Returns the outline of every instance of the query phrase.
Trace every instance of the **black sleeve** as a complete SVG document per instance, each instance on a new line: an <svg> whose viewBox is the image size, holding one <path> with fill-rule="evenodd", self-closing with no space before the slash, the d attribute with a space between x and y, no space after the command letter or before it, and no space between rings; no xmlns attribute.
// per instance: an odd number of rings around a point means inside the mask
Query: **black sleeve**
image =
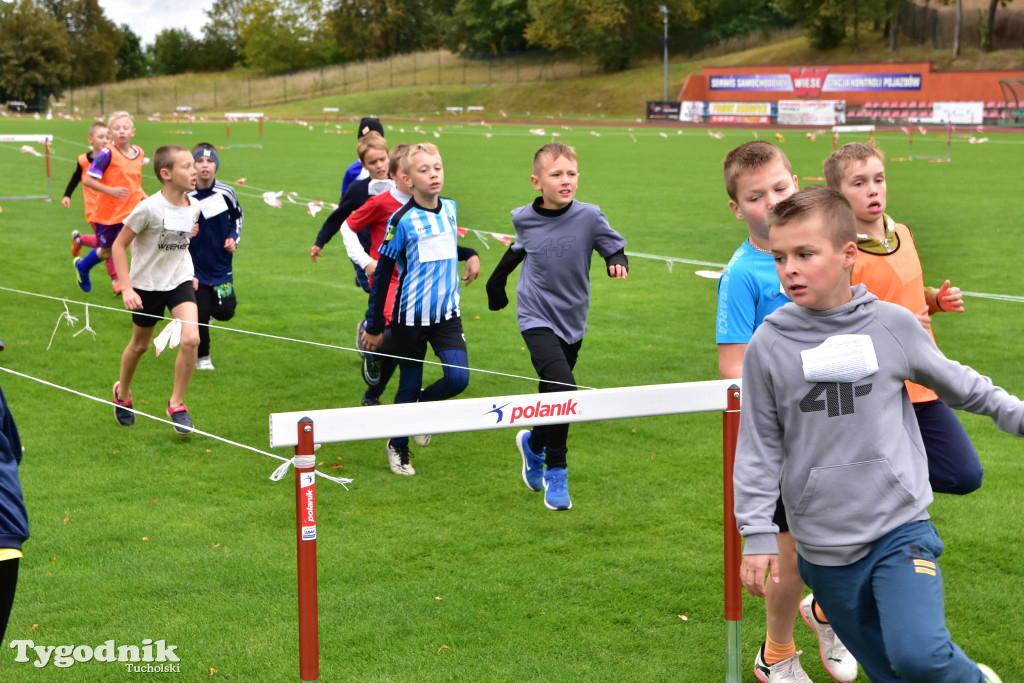
<svg viewBox="0 0 1024 683"><path fill-rule="evenodd" d="M608 269L609 268L614 265L621 265L625 267L628 274L628 259L623 249L621 249L605 258Z"/></svg>
<svg viewBox="0 0 1024 683"><path fill-rule="evenodd" d="M474 256L478 256L478 254L475 250L471 248L458 245L457 248L457 261L465 261Z"/></svg>
<svg viewBox="0 0 1024 683"><path fill-rule="evenodd" d="M384 310L395 265L395 261L391 258L382 254L379 259L373 277L373 284L370 295L369 304L372 314L372 318L369 324L365 328L368 334L379 334L383 332L385 324Z"/></svg>
<svg viewBox="0 0 1024 683"><path fill-rule="evenodd" d="M338 207L327 217L318 233L315 244L322 249L339 231L342 224L352 213L368 200L368 182L358 182L351 185L348 192L342 199Z"/></svg>
<svg viewBox="0 0 1024 683"><path fill-rule="evenodd" d="M505 290L508 277L525 258L526 254L525 250L514 250L510 247L504 254L487 281L486 288L488 299L488 308L493 311L497 311L507 306L509 302Z"/></svg>
<svg viewBox="0 0 1024 683"><path fill-rule="evenodd" d="M64 197L71 197L73 193L81 181L82 171L76 161L75 169L63 194Z"/></svg>

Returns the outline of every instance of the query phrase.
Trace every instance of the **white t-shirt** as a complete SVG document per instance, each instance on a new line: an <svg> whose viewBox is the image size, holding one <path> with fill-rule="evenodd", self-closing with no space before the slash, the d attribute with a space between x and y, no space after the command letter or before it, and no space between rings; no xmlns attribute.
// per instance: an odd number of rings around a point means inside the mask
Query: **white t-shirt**
<svg viewBox="0 0 1024 683"><path fill-rule="evenodd" d="M169 291L184 282L192 280L194 274L193 263L188 249L192 227L198 220L200 213L200 203L194 198L189 196L189 207L176 207L169 203L162 193L156 193L139 203L123 223L136 234L130 272L132 287L146 291Z"/></svg>

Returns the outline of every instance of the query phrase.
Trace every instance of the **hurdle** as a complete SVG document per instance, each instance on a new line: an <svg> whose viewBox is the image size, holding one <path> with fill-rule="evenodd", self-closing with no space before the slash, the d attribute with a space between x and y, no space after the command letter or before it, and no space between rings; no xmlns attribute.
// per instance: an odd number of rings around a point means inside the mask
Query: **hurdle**
<svg viewBox="0 0 1024 683"><path fill-rule="evenodd" d="M923 156L919 154L915 156L913 144L914 138L914 125L908 126L909 150L909 155L908 159L912 161L947 162L951 162L951 147L953 131L953 125L950 121L946 121L946 143L945 156Z"/></svg>
<svg viewBox="0 0 1024 683"><path fill-rule="evenodd" d="M194 119L193 110L191 106L177 106L174 113L175 119L175 125L178 125L181 118L183 117L188 122L188 126L187 130L178 130L172 131L176 134L187 134L191 135L193 133L192 126Z"/></svg>
<svg viewBox="0 0 1024 683"><path fill-rule="evenodd" d="M20 134L12 135L0 134L0 142L20 142L43 143L45 152L45 171L47 191L45 195L15 196L0 197L0 200L32 200L41 199L47 201L52 201L51 178L51 171L50 146L53 139L52 135L42 135Z"/></svg>
<svg viewBox="0 0 1024 683"><path fill-rule="evenodd" d="M227 144L224 146L227 148L251 148L262 149L263 145L263 125L264 117L263 113L237 112L230 112L225 114ZM258 121L259 140L258 144L252 144L232 145L230 141L231 129L231 121Z"/></svg>
<svg viewBox="0 0 1024 683"><path fill-rule="evenodd" d="M300 680L311 681L319 679L319 655L316 550L315 444L382 439L394 436L396 424L406 434L435 434L510 428L526 424L533 426L719 411L723 412L723 451L724 597L726 628L726 683L740 683L742 674L740 624L742 614L740 568L740 539L733 512L732 472L740 417L740 380L718 380L710 381L588 390L574 392L525 394L422 403L284 412L269 415L271 448L293 447L296 484L296 536L297 542Z"/></svg>
<svg viewBox="0 0 1024 683"><path fill-rule="evenodd" d="M875 125L871 124L866 125L837 125L832 127L833 137L833 151L837 151L840 133L868 132L869 136L869 141L874 142Z"/></svg>
<svg viewBox="0 0 1024 683"><path fill-rule="evenodd" d="M323 107L323 117L324 133L340 133L340 122L341 124L340 109L337 107ZM329 117L332 113L336 128L332 129L329 126Z"/></svg>

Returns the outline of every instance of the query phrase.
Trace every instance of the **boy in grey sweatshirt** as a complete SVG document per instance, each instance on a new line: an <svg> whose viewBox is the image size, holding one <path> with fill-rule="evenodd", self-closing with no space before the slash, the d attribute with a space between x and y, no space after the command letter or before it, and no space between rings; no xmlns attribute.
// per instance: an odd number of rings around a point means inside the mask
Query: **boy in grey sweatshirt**
<svg viewBox="0 0 1024 683"><path fill-rule="evenodd" d="M942 577L936 561L943 547L926 511L932 499L924 448L904 380L930 387L951 407L990 416L999 428L1014 435L1024 435L1024 403L973 370L945 358L909 310L879 300L862 286L850 287L850 277L857 254L855 216L847 200L835 190L813 186L777 204L770 220L770 244L781 282L792 302L773 312L755 332L744 357L742 417L734 472L735 512L740 533L745 541L741 579L751 595L763 596L765 579L777 580L776 526L771 521L780 486L791 531L797 543L800 573L839 636L875 683L905 681L981 683L1000 680L986 666L973 663L952 641L944 622Z"/></svg>

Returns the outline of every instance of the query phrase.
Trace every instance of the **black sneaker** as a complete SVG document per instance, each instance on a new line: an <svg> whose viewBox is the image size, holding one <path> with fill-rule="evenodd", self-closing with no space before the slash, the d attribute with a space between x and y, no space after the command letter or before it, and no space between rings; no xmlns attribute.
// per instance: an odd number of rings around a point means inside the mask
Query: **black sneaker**
<svg viewBox="0 0 1024 683"><path fill-rule="evenodd" d="M173 410L168 402L167 414L174 424L175 431L180 434L190 434L193 430L193 424L189 416L187 406L183 403Z"/></svg>
<svg viewBox="0 0 1024 683"><path fill-rule="evenodd" d="M115 405L114 410L115 417L120 425L125 426L132 426L135 422L135 414L132 412L133 404L131 393L127 400L123 401L117 397L117 392L119 385L119 381L113 385L113 400Z"/></svg>

